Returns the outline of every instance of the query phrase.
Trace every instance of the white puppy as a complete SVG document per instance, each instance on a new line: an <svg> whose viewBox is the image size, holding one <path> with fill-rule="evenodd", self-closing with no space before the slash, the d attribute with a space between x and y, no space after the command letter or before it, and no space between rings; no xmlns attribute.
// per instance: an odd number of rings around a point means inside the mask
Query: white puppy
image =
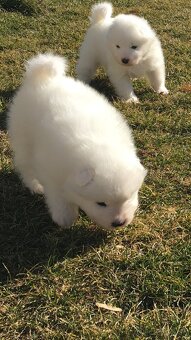
<svg viewBox="0 0 191 340"><path fill-rule="evenodd" d="M165 86L165 69L163 53L160 42L155 33L146 20L135 15L128 15L120 14L113 18L111 17L112 13L112 4L105 2L92 6L91 16L90 19L91 25L87 32L83 43L80 50L80 56L77 67L77 74L79 79L87 83L89 83L99 65L103 65L118 95L128 101L138 102L138 99L133 90L131 79L142 76L146 76L154 90L159 93L167 94L168 92Z"/></svg>
<svg viewBox="0 0 191 340"><path fill-rule="evenodd" d="M29 60L23 82L14 99L10 109L8 122L10 139L14 154L14 161L17 170L20 174L26 186L33 192L44 192L46 201L53 219L60 226L67 227L73 224L77 218L79 207L85 211L97 224L109 229L130 223L138 206L138 193L146 173L137 156L130 130L120 113L102 96L88 86L65 75L66 61L60 57L49 54L43 54Z"/></svg>

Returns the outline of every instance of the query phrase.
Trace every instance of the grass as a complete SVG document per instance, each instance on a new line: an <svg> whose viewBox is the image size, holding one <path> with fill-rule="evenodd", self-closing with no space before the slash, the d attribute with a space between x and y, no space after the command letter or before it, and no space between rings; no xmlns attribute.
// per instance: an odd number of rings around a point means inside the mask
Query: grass
<svg viewBox="0 0 191 340"><path fill-rule="evenodd" d="M189 170L190 149L190 68L189 41L187 25L189 14L189 1L179 0L172 2L166 0L137 2L137 0L123 1L113 1L116 14L120 12L133 12L148 19L157 32L161 39L166 60L168 96L162 97L152 92L144 80L136 81L134 87L141 101L140 105L127 105L115 96L112 88L104 72L100 69L92 85L107 96L126 118L132 128L139 154L143 163L148 169L148 174L140 195L140 209L133 223L125 229L115 232L106 232L96 227L85 215L81 215L76 226L67 231L60 231L49 216L42 197L30 194L24 187L14 172L6 127L6 115L8 104L21 81L25 60L38 52L53 51L67 57L70 61L70 74L75 75L75 68L79 47L88 24L89 9L93 1L44 0L0 1L0 87L1 96L0 107L0 281L0 340L27 339L167 339L191 339L190 288L190 276L191 260L189 191L191 182ZM97 302L122 308L122 313L96 307Z"/></svg>

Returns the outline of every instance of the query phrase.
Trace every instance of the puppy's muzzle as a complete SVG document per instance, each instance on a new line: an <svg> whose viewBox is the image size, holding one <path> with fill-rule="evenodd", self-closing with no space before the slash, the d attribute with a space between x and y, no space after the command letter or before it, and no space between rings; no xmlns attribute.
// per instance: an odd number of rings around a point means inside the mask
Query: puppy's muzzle
<svg viewBox="0 0 191 340"><path fill-rule="evenodd" d="M111 226L114 227L120 227L126 224L126 220L121 221L117 219L116 220L112 222Z"/></svg>
<svg viewBox="0 0 191 340"><path fill-rule="evenodd" d="M127 58L122 58L121 60L123 64L128 64L129 63L129 59Z"/></svg>

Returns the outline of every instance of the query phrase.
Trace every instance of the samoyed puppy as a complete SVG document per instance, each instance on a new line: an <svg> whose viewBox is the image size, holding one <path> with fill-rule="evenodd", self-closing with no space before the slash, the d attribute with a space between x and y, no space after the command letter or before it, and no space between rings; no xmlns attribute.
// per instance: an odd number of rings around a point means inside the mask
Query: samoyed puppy
<svg viewBox="0 0 191 340"><path fill-rule="evenodd" d="M105 2L92 6L90 19L91 25L86 34L80 50L80 54L77 69L78 78L84 82L89 83L99 65L104 67L118 95L127 101L135 102L139 101L133 90L131 79L144 76L148 79L153 89L158 93L168 94L168 91L165 86L165 69L164 58L160 42L155 33L146 20L135 15L129 14L130 15L120 14L113 18L111 17L112 13L112 4Z"/></svg>
<svg viewBox="0 0 191 340"><path fill-rule="evenodd" d="M146 173L137 156L132 136L129 127L119 112L108 102L106 98L99 94L93 89L79 81L65 75L66 69L66 60L58 56L50 54L40 54L27 62L23 83L14 98L9 111L8 125L11 144L14 154L14 164L24 183L32 192L43 193L52 218L60 227L70 227L78 217L79 207L100 226L110 229L129 224L132 220L138 205L138 192L143 182Z"/></svg>

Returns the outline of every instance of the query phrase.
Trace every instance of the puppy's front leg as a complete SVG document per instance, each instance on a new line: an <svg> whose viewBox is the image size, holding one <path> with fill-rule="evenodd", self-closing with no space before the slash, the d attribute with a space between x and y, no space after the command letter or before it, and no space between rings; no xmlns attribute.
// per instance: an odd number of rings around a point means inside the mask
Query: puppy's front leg
<svg viewBox="0 0 191 340"><path fill-rule="evenodd" d="M147 78L149 79L150 83L153 88L157 93L168 94L168 92L169 92L165 86L165 71L164 66L161 66L161 67L147 73Z"/></svg>
<svg viewBox="0 0 191 340"><path fill-rule="evenodd" d="M109 72L109 77L112 83L116 90L116 92L117 94L128 102L132 102L136 103L139 102L139 101L133 90L132 84L130 78L126 75L121 75L111 72Z"/></svg>
<svg viewBox="0 0 191 340"><path fill-rule="evenodd" d="M64 200L63 195L63 194L56 190L50 190L50 187L45 193L46 201L53 220L56 223L61 227L66 228L68 228L73 225L76 220L78 216L78 207L74 204L69 203Z"/></svg>

